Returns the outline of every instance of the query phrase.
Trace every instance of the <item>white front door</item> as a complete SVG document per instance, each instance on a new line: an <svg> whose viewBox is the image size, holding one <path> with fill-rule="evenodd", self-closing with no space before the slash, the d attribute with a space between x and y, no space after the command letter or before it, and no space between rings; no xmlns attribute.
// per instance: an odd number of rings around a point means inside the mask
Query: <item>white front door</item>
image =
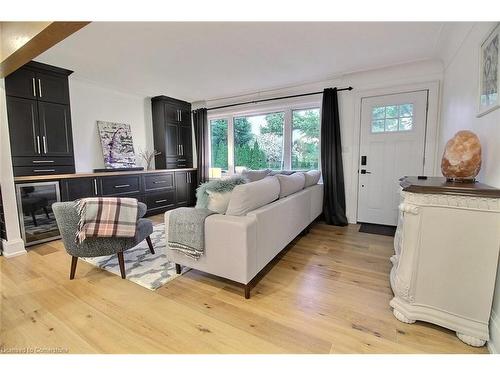
<svg viewBox="0 0 500 375"><path fill-rule="evenodd" d="M357 222L391 225L396 225L399 200L399 178L411 175L415 176L423 174L427 110L427 104L428 90L372 97L362 99L361 114L361 129L358 192L358 203Z"/></svg>

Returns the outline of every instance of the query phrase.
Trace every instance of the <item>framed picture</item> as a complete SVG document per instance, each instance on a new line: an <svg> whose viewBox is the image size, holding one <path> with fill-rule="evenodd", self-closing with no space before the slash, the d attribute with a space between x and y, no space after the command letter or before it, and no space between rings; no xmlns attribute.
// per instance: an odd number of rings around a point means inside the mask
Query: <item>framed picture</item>
<svg viewBox="0 0 500 375"><path fill-rule="evenodd" d="M499 94L500 79L499 58L500 22L494 28L488 35L481 45L480 48L480 71L479 90L478 117L482 116L500 107Z"/></svg>
<svg viewBox="0 0 500 375"><path fill-rule="evenodd" d="M136 163L130 124L125 124L101 121L97 121L98 128L104 159L105 168L126 168L135 167Z"/></svg>

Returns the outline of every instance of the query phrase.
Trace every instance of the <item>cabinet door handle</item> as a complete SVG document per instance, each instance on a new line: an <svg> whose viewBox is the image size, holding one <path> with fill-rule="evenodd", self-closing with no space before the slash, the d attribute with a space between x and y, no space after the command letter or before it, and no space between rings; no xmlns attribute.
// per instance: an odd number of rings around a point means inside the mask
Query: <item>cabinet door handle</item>
<svg viewBox="0 0 500 375"><path fill-rule="evenodd" d="M179 110L179 121L182 121L182 112L183 111Z"/></svg>
<svg viewBox="0 0 500 375"><path fill-rule="evenodd" d="M121 188L130 187L130 185L128 184L124 184L122 185L115 185L114 188Z"/></svg>
<svg viewBox="0 0 500 375"><path fill-rule="evenodd" d="M181 155L184 155L183 149L183 145L180 145L181 149Z"/></svg>
<svg viewBox="0 0 500 375"><path fill-rule="evenodd" d="M35 78L32 78L32 84L33 92L33 96L36 97L36 87Z"/></svg>
<svg viewBox="0 0 500 375"><path fill-rule="evenodd" d="M155 203L160 203L167 202L167 199L164 199L160 200L156 200Z"/></svg>
<svg viewBox="0 0 500 375"><path fill-rule="evenodd" d="M35 169L32 171L37 172L55 172L55 169Z"/></svg>
<svg viewBox="0 0 500 375"><path fill-rule="evenodd" d="M94 192L96 196L98 195L97 182L97 181L94 177L93 181L94 185Z"/></svg>
<svg viewBox="0 0 500 375"><path fill-rule="evenodd" d="M38 79L38 83L39 93L40 98L44 97L42 95L42 88L41 81L42 80Z"/></svg>
<svg viewBox="0 0 500 375"><path fill-rule="evenodd" d="M40 154L41 154L40 136L36 136L37 148L37 153Z"/></svg>
<svg viewBox="0 0 500 375"><path fill-rule="evenodd" d="M44 152L46 155L47 151L47 146L46 137L44 136L42 136L43 144Z"/></svg>

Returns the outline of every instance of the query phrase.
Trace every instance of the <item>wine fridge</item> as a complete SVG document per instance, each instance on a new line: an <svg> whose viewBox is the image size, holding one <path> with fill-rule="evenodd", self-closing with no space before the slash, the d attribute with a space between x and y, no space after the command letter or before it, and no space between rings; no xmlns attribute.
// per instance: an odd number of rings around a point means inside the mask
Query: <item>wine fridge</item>
<svg viewBox="0 0 500 375"><path fill-rule="evenodd" d="M16 184L16 190L18 210L21 234L26 246L32 245L60 238L60 234L58 228L52 208L52 204L60 201L59 181L52 181L50 182L44 182Z"/></svg>

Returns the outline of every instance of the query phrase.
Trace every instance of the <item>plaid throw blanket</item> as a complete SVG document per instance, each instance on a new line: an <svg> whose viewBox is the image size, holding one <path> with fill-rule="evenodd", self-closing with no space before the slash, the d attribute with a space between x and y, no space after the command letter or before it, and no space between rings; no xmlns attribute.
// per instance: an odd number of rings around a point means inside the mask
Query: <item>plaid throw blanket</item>
<svg viewBox="0 0 500 375"><path fill-rule="evenodd" d="M86 198L76 201L76 206L80 219L76 236L76 242L80 243L88 237L134 237L136 230L138 203L136 198L117 198L111 197L109 198Z"/></svg>

